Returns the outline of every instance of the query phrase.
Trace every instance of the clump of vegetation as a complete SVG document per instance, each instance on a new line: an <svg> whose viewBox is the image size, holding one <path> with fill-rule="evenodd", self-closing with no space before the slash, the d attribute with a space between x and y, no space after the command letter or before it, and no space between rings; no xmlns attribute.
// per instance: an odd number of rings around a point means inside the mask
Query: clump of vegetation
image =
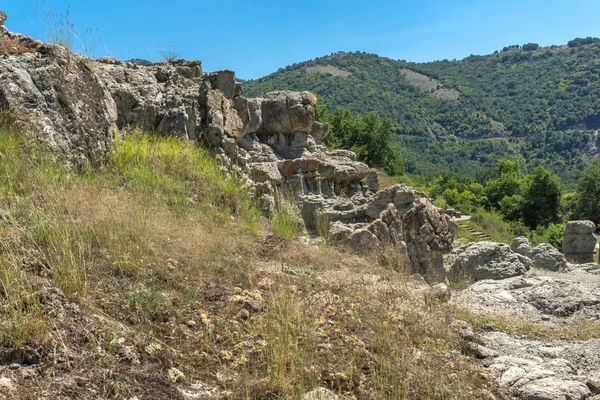
<svg viewBox="0 0 600 400"><path fill-rule="evenodd" d="M574 202L575 202L574 213L578 218L591 220L598 225L600 222L600 202L597 200L600 199L600 160L594 160L584 171L577 185L577 196Z"/></svg>
<svg viewBox="0 0 600 400"><path fill-rule="evenodd" d="M330 148L340 148L350 150L356 153L358 159L373 167L384 169L390 175L400 175L405 171L398 153L392 145L393 134L391 118L381 118L377 112L371 112L364 115L355 114L345 108L337 108L334 114L330 113L325 105L317 105L317 120L328 123L329 127L329 132L324 141Z"/></svg>
<svg viewBox="0 0 600 400"><path fill-rule="evenodd" d="M304 225L297 206L293 200L291 195L287 196L280 192L277 192L275 198L275 207L273 212L272 223L273 234L278 238L288 242L301 236L304 231Z"/></svg>
<svg viewBox="0 0 600 400"><path fill-rule="evenodd" d="M70 5L66 6L63 11L55 11L50 4L48 6L43 0L41 4L35 7L35 11L44 33L45 42L61 46L72 52L78 52L85 55L90 58L96 57L98 49L102 42L98 37L98 32L97 27L93 25L83 30L76 29L72 16L73 10Z"/></svg>
<svg viewBox="0 0 600 400"><path fill-rule="evenodd" d="M36 51L30 47L19 40L6 37L0 37L0 55L21 55L27 53L32 53Z"/></svg>

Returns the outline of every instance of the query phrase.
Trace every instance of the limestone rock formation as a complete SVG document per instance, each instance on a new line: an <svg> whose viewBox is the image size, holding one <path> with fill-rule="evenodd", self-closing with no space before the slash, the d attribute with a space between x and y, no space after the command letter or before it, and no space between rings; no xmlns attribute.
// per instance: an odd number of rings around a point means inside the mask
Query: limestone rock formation
<svg viewBox="0 0 600 400"><path fill-rule="evenodd" d="M530 259L518 253L512 251L508 245L502 243L486 242L475 242L460 247L452 252L451 256L448 257L450 266L450 275L456 279L467 278L476 281L488 279L500 280L524 274L529 270L532 264Z"/></svg>
<svg viewBox="0 0 600 400"><path fill-rule="evenodd" d="M526 237L520 236L522 237L517 237L513 239L510 246L511 250L523 256L527 257L529 253L532 249L531 245Z"/></svg>
<svg viewBox="0 0 600 400"><path fill-rule="evenodd" d="M0 109L6 109L22 120L26 121L39 140L43 141L53 150L74 164L81 165L102 160L108 147L112 141L117 119L116 107L112 97L98 76L82 58L69 52L62 47L43 43L21 35L6 32L9 38L19 41L32 51L19 55L11 55L0 58Z"/></svg>
<svg viewBox="0 0 600 400"><path fill-rule="evenodd" d="M579 264L589 263L594 262L594 253L597 240L594 234L596 227L592 221L587 221L571 221L567 223L563 236L563 251L568 262Z"/></svg>
<svg viewBox="0 0 600 400"><path fill-rule="evenodd" d="M427 199L420 199L417 204L406 213L402 219L408 255L414 272L421 274L429 282L444 282L446 273L443 262L443 255L451 251L455 230L455 225L442 210L433 206Z"/></svg>
<svg viewBox="0 0 600 400"><path fill-rule="evenodd" d="M191 139L197 139L200 133L200 119L198 103L198 96L199 86L203 76L200 62L176 61L172 63L163 63L146 67L142 67L103 56L94 63L95 67L105 86L111 94L116 106L117 114L117 124L119 128L139 126L148 130L182 134Z"/></svg>
<svg viewBox="0 0 600 400"><path fill-rule="evenodd" d="M289 193L295 200L307 229L314 232L330 231L331 240L346 246L357 253L395 252L406 259L413 271L422 274L430 283L446 281L441 255L451 250L455 226L426 196L405 185L396 185L379 192L377 174L348 150L330 151L319 143L328 134L328 126L315 120L316 97L310 92L275 91L260 98L246 98L232 71L203 72L199 61L177 61L141 66L105 57L93 61L70 52L59 46L50 45L6 31L6 35L19 40L30 48L31 53L0 58L0 106L25 116L34 132L52 148L78 164L102 161L116 128L139 127L202 142L212 148L223 165L239 175L253 191L265 213L271 213L277 192Z"/></svg>
<svg viewBox="0 0 600 400"><path fill-rule="evenodd" d="M590 387L597 375L598 359L600 352L600 343L597 339L578 343L564 340L556 340L544 342L533 339L518 339L501 332L486 332L479 337L477 345L488 349L490 356L486 358L485 363L491 374L508 393L519 399L537 399L541 400L564 399L580 400L589 399L592 394Z"/></svg>
<svg viewBox="0 0 600 400"><path fill-rule="evenodd" d="M467 302L473 309L499 314L529 318L539 318L543 315L562 317L572 317L598 319L600 310L600 296L597 291L600 278L596 275L581 271L568 272L549 276L518 276L501 280L483 280L475 283L456 297L458 302Z"/></svg>
<svg viewBox="0 0 600 400"><path fill-rule="evenodd" d="M565 271L568 269L568 265L564 255L551 245L546 243L542 243L533 249L528 253L528 257L533 261L533 266L540 269L545 269L551 271Z"/></svg>

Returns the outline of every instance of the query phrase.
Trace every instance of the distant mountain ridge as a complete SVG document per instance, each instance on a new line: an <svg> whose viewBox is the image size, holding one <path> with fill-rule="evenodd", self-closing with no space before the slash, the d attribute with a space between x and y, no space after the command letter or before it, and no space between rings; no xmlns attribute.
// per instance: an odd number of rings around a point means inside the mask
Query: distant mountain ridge
<svg viewBox="0 0 600 400"><path fill-rule="evenodd" d="M357 112L376 111L395 120L397 133L416 135L431 133L431 127L458 137L485 137L499 134L521 136L529 134L572 128L596 129L600 127L600 39L574 39L564 46L541 47L531 43L521 46L507 46L501 51L486 56L471 56L459 61L444 60L426 63L414 63L394 60L362 52L346 53L342 52L289 66L260 79L245 82L245 90L251 96L261 95L276 88L313 91L332 108L343 106Z"/></svg>
<svg viewBox="0 0 600 400"><path fill-rule="evenodd" d="M260 79L244 82L244 90L248 96L259 96L273 90L309 90L331 109L344 106L357 113L375 111L392 119L408 171L423 173L444 169L482 179L488 176L497 157L519 158L527 171L540 164L560 174L565 182L572 182L591 156L596 156L600 144L594 131L600 129L600 38L577 38L565 45L541 47L534 43L508 46L489 55L471 56L461 60L446 60L423 63L415 63L391 59L361 52L340 52L286 67ZM482 158L482 148L494 154ZM479 139L494 140L487 144L478 144Z"/></svg>

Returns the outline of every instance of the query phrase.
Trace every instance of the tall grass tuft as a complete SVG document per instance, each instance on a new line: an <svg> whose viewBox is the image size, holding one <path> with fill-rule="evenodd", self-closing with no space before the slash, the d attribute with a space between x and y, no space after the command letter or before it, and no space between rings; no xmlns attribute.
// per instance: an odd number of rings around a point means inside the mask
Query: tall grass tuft
<svg viewBox="0 0 600 400"><path fill-rule="evenodd" d="M275 198L275 206L272 221L272 226L273 232L276 237L288 242L301 236L304 231L304 225L297 206L290 196L287 196L277 191Z"/></svg>

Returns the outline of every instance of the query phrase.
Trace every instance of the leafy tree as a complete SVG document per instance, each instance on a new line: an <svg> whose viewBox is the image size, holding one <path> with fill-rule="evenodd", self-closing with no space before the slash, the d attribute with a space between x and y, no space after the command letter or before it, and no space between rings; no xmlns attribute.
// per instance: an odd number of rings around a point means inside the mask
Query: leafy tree
<svg viewBox="0 0 600 400"><path fill-rule="evenodd" d="M504 160L500 160L497 162L496 169L499 178L491 180L486 183L485 192L491 206L500 208L500 202L506 197L511 197L517 194L520 190L523 181L520 170L518 161ZM514 205L511 203L511 211Z"/></svg>
<svg viewBox="0 0 600 400"><path fill-rule="evenodd" d="M353 113L348 109L340 107L332 114L323 107L318 107L316 114L318 120L328 123L330 130L329 134L325 139L325 143L330 147L347 149L353 151L357 154L357 158L371 166L381 168L391 175L401 175L404 171L403 165L399 155L392 145L393 134L392 129L392 121L388 118L381 118L377 112L370 112L361 116Z"/></svg>
<svg viewBox="0 0 600 400"><path fill-rule="evenodd" d="M590 220L597 224L600 224L600 160L597 159L584 170L582 175L577 184L577 193L575 209L575 214L577 218Z"/></svg>
<svg viewBox="0 0 600 400"><path fill-rule="evenodd" d="M524 45L523 44L522 49L525 51L534 51L538 49L539 47L540 46L536 43L528 43Z"/></svg>
<svg viewBox="0 0 600 400"><path fill-rule="evenodd" d="M521 207L522 219L526 226L533 229L540 225L545 226L558 221L558 215L561 203L561 189L559 177L539 165L533 172L526 177L523 192L523 201Z"/></svg>

